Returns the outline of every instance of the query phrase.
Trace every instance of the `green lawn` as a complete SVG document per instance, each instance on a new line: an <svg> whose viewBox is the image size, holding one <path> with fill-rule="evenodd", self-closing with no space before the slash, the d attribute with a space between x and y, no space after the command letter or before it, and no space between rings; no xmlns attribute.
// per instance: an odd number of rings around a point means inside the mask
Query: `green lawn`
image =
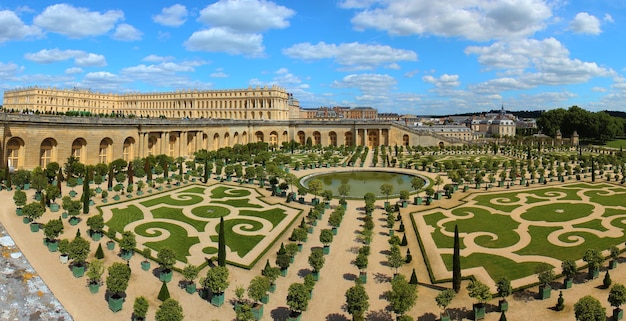
<svg viewBox="0 0 626 321"><path fill-rule="evenodd" d="M105 223L109 228L118 232L129 230L129 224L134 224L132 229L138 236L138 248L148 247L156 251L165 246L173 248L180 262L189 262L190 248L202 241L202 252L207 255L214 255L217 250L219 218L224 217L226 246L235 254L228 257L229 262L244 267L251 267L259 258L249 258L248 253L258 246L263 246L263 254L292 222L300 211L278 204L268 204L263 202L259 193L253 188L217 184L212 186L192 186L188 188L167 191L157 195L147 195L139 201L139 205L127 204L131 201L99 206L105 217ZM194 259L204 263L204 257ZM167 237L157 242L153 239Z"/></svg>
<svg viewBox="0 0 626 321"><path fill-rule="evenodd" d="M463 268L484 267L494 280L505 275L513 280L534 274L534 268L537 263L531 260L519 264L506 257L479 251L481 247L487 249L504 249L518 245L521 233L529 232L532 241L512 253L523 256L540 256L561 261L568 259L580 260L588 248L604 250L624 242L626 225L626 188L604 183L574 183L561 186L475 194L470 195L464 199L466 203L451 209L432 209L415 214L414 218L423 218L423 222L435 230L431 233L419 232L420 238L430 237L439 249L446 249L449 253L441 253L440 257L451 271L451 256L449 252L453 245L453 232L456 224L459 228L463 250L470 245L465 238L471 235L478 250L461 258ZM602 211L597 218L587 218L598 210ZM564 244L550 242L550 237L555 237ZM560 272L560 267L556 267L556 273ZM429 257L429 262L437 258ZM442 219L447 221L441 226Z"/></svg>

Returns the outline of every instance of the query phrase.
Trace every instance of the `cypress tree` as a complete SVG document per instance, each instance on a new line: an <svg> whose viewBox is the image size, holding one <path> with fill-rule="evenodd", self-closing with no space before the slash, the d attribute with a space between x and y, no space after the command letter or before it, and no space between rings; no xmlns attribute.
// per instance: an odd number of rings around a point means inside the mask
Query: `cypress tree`
<svg viewBox="0 0 626 321"><path fill-rule="evenodd" d="M220 224L218 238L218 266L220 266L224 267L226 264L226 253L224 229L224 224L223 217L220 217Z"/></svg>
<svg viewBox="0 0 626 321"><path fill-rule="evenodd" d="M170 298L170 294L168 289L167 284L164 280L162 283L162 286L160 290L158 295L158 299L163 302L164 301Z"/></svg>
<svg viewBox="0 0 626 321"><path fill-rule="evenodd" d="M455 225L454 239L453 266L453 289L458 293L461 287L461 275L460 252L460 246L458 230L458 225Z"/></svg>
<svg viewBox="0 0 626 321"><path fill-rule="evenodd" d="M85 175L83 183L83 191L82 195L83 207L83 214L87 214L89 213L90 193L89 185L90 175L90 166L87 166L85 170Z"/></svg>
<svg viewBox="0 0 626 321"><path fill-rule="evenodd" d="M204 182L207 183L208 183L209 176L208 165L208 155L204 163Z"/></svg>
<svg viewBox="0 0 626 321"><path fill-rule="evenodd" d="M103 259L104 257L104 253L100 242L98 246L98 247L95 253L95 258L99 259Z"/></svg>
<svg viewBox="0 0 626 321"><path fill-rule="evenodd" d="M591 166L591 172L592 182L595 182L595 163L592 157Z"/></svg>

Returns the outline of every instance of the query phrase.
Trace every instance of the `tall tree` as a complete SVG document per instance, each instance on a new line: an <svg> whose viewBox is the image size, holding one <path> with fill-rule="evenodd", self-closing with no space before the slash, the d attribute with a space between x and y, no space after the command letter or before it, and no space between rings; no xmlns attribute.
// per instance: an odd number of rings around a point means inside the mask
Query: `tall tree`
<svg viewBox="0 0 626 321"><path fill-rule="evenodd" d="M575 315L577 321L602 321L606 320L606 316L605 309L598 300L591 296L588 295L578 300L574 305L574 309Z"/></svg>
<svg viewBox="0 0 626 321"><path fill-rule="evenodd" d="M353 321L364 321L364 313L368 310L369 306L369 297L365 289L362 285L357 283L357 284L347 290L345 294L346 300L346 311L353 316Z"/></svg>
<svg viewBox="0 0 626 321"><path fill-rule="evenodd" d="M461 286L461 274L460 251L460 244L458 230L458 225L455 225L454 241L453 260L453 288L457 294L460 290Z"/></svg>
<svg viewBox="0 0 626 321"><path fill-rule="evenodd" d="M81 198L82 198L83 204L83 214L88 214L89 212L90 198L91 197L90 193L89 182L91 178L92 174L92 167L90 166L86 166L85 169L85 177L83 181L83 190Z"/></svg>
<svg viewBox="0 0 626 321"><path fill-rule="evenodd" d="M226 264L226 246L225 241L224 222L223 217L220 217L220 221L218 239L218 266L220 266L224 267Z"/></svg>

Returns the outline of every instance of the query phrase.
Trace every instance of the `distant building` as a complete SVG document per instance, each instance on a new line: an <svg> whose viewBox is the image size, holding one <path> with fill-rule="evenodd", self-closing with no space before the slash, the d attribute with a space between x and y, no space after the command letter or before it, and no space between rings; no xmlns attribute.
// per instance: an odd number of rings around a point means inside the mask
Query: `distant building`
<svg viewBox="0 0 626 321"><path fill-rule="evenodd" d="M511 114L506 114L503 105L499 113L489 113L483 116L471 120L471 129L480 136L491 137L495 136L502 137L508 136L512 137L516 135L516 127L515 116Z"/></svg>

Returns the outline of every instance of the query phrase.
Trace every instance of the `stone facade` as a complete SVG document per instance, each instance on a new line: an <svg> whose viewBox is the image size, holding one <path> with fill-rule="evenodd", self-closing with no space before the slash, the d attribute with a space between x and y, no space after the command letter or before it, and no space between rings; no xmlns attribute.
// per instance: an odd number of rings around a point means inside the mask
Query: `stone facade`
<svg viewBox="0 0 626 321"><path fill-rule="evenodd" d="M4 102L4 113L0 114L3 130L0 134L2 165L15 169L30 169L53 162L63 163L72 155L85 164L109 163L118 158L128 160L162 154L174 157L190 157L200 149L212 150L252 142L265 142L278 147L290 141L306 144L309 137L313 144L340 146L362 145L372 147L383 145L418 145L427 146L455 143L442 136L410 128L393 121L376 120L374 108L354 108L354 119L339 119L330 123L324 120L294 118L300 108L294 97L277 87L226 91L184 91L173 93L135 94L103 94L87 91L34 88L5 91ZM84 117L56 115L68 111L83 112Z"/></svg>

